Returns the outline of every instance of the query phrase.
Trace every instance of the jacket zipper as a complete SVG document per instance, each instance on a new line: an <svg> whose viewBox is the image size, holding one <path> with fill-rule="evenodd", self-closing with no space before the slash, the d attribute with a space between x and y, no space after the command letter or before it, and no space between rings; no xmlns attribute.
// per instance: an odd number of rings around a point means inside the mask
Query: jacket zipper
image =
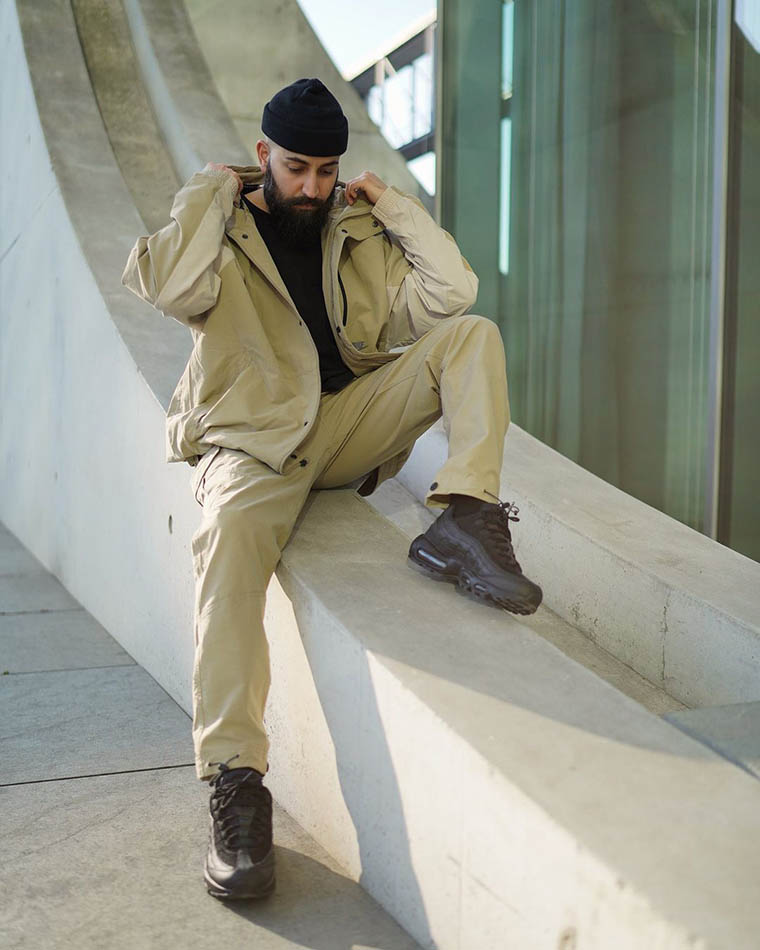
<svg viewBox="0 0 760 950"><path fill-rule="evenodd" d="M343 314L342 325L345 327L347 323L347 298L344 286L339 271L338 272L338 279L341 291L343 302Z"/></svg>
<svg viewBox="0 0 760 950"><path fill-rule="evenodd" d="M350 369L350 364L349 360L356 360L360 365L366 361L367 357L357 350L350 343L346 338L345 335L340 333L340 327L337 327L336 341L340 350L341 344L346 351L348 360L344 360ZM338 267L334 270L330 267L331 275L337 275L343 302L343 308L342 325L347 326L348 309L347 296L345 289ZM339 262L342 244L332 253L335 253ZM331 278L331 287L332 295L334 298L334 282Z"/></svg>

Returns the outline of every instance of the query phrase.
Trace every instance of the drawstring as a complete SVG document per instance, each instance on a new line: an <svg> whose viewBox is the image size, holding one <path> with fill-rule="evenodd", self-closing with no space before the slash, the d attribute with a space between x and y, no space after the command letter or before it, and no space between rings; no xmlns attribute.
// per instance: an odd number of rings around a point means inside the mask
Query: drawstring
<svg viewBox="0 0 760 950"><path fill-rule="evenodd" d="M496 499L498 506L505 514L508 520L519 521L520 519L516 516L519 511L519 507L511 502L504 502L499 499L497 495L496 495L485 489L485 493Z"/></svg>
<svg viewBox="0 0 760 950"><path fill-rule="evenodd" d="M210 784L215 784L226 772L230 771L228 763L239 757L239 753L237 753L224 762L208 762L209 766L219 766L220 770L216 775L211 778Z"/></svg>

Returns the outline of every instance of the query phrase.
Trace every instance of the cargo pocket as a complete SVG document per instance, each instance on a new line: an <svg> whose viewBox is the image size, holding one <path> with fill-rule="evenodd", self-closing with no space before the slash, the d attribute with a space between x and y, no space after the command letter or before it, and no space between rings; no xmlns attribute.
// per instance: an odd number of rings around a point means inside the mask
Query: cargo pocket
<svg viewBox="0 0 760 950"><path fill-rule="evenodd" d="M191 484L194 497L197 503L202 506L202 491L206 474L213 461L221 450L221 446L212 446L201 458L196 467Z"/></svg>

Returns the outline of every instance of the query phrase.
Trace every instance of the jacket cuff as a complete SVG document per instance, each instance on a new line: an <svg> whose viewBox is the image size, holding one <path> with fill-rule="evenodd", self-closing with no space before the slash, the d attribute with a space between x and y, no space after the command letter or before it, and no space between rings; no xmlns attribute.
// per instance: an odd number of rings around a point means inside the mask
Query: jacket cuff
<svg viewBox="0 0 760 950"><path fill-rule="evenodd" d="M388 223L387 219L392 220L396 214L400 211L406 198L392 186L388 186L373 207L373 212L381 221L384 225Z"/></svg>
<svg viewBox="0 0 760 950"><path fill-rule="evenodd" d="M206 177L211 178L220 182L222 188L226 188L232 202L237 198L239 189L238 180L232 172L221 169L211 168L208 163L203 169L201 173Z"/></svg>

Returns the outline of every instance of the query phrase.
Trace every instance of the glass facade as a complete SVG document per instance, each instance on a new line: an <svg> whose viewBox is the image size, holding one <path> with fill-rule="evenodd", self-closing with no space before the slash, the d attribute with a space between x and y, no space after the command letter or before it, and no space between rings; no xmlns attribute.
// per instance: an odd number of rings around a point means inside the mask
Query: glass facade
<svg viewBox="0 0 760 950"><path fill-rule="evenodd" d="M498 320L506 344L513 418L519 425L599 476L657 508L755 558L760 558L760 507L752 496L758 440L758 387L760 271L756 265L760 235L760 92L757 49L740 26L740 9L723 0L445 0L439 7L439 208L442 225L451 230L482 281L476 310Z"/></svg>
<svg viewBox="0 0 760 950"><path fill-rule="evenodd" d="M369 115L390 145L397 149L407 161L408 167L430 196L435 192L434 112L434 34L435 26L433 22L352 78L351 83L365 102Z"/></svg>
<svg viewBox="0 0 760 950"><path fill-rule="evenodd" d="M727 210L726 288L723 389L723 431L720 473L719 515L719 537L731 546L760 560L760 504L756 479L760 468L760 277L760 0L747 0L736 4L732 40L732 80L730 93Z"/></svg>

